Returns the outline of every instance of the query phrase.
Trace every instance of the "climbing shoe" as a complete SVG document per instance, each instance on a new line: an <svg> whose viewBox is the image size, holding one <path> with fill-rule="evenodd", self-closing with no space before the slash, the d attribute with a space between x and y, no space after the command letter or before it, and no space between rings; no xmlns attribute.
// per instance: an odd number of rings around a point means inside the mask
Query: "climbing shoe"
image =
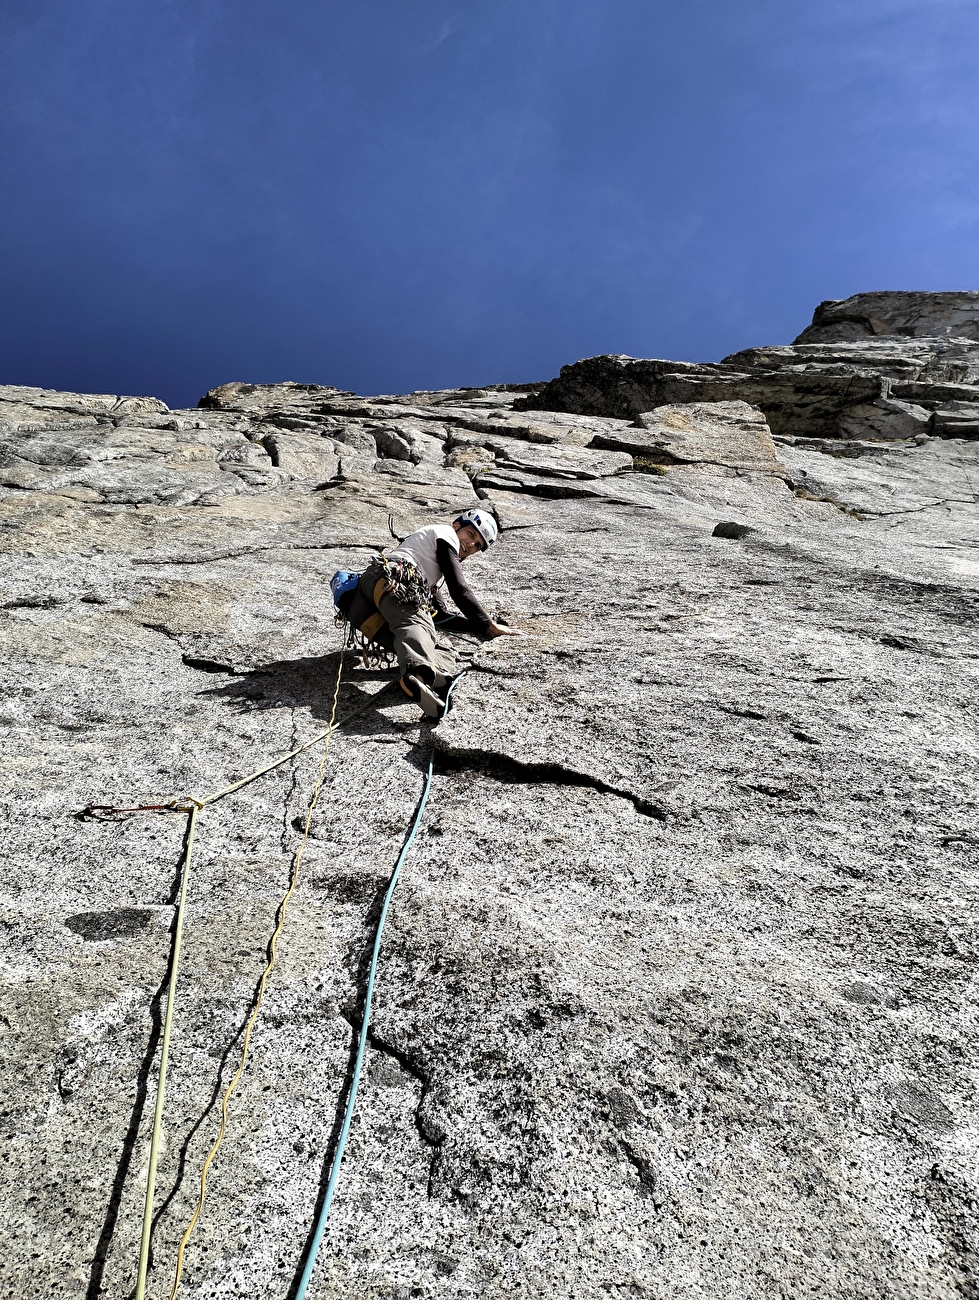
<svg viewBox="0 0 979 1300"><path fill-rule="evenodd" d="M444 701L424 682L414 675L405 675L400 680L401 687L408 696L419 705L425 715L431 719L438 720L444 716L446 706Z"/></svg>

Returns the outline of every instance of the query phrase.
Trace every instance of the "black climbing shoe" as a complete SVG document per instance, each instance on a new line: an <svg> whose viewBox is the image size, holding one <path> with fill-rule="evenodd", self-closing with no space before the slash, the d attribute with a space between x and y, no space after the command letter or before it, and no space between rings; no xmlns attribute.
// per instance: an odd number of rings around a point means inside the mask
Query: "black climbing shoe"
<svg viewBox="0 0 979 1300"><path fill-rule="evenodd" d="M406 675L401 678L401 687L409 697L419 705L425 715L434 720L439 720L444 716L446 707L445 703L429 686L414 675Z"/></svg>

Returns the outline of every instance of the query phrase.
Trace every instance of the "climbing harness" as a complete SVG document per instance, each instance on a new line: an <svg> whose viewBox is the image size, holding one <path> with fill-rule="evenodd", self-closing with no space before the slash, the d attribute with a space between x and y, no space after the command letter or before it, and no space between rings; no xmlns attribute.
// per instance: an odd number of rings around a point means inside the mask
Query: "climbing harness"
<svg viewBox="0 0 979 1300"><path fill-rule="evenodd" d="M359 652L364 667L368 670L391 666L395 661L394 652L377 639L387 624L379 612L373 613L358 626L351 622L350 614L357 587L347 594L337 603L334 621L336 626L345 631L345 647Z"/></svg>
<svg viewBox="0 0 979 1300"><path fill-rule="evenodd" d="M391 561L381 552L365 572L380 570L367 594L375 610L356 626L351 620L351 612L361 576L345 570L336 571L330 582L336 610L334 621L338 627L347 627L347 645L358 650L367 669L390 665L394 660L390 647L378 639L388 624L379 609L379 601L387 594L407 608L428 610L434 614L436 609L431 589L424 576L409 559Z"/></svg>
<svg viewBox="0 0 979 1300"><path fill-rule="evenodd" d="M201 1169L197 1203L179 1244L169 1300L175 1300L180 1284L187 1245L205 1205L208 1174L226 1135L230 1101L246 1067L252 1033L261 1009L267 982L276 964L276 946L285 924L287 907L298 883L314 814L324 783L331 739L337 727L372 706L398 682L390 682L337 721L337 712L345 653L341 647L328 727L310 740L220 790L199 799L187 796L164 803L125 808L108 805L88 805L78 816L103 818L143 811L185 813L188 819L181 862L180 887L174 929L145 1194L135 1300L145 1300L153 1219L155 1187L162 1134L169 1052L181 950L198 818L207 806L237 791L321 742L325 742L305 818L302 838L294 856L287 889L277 908L275 925L268 947L268 957L246 1025L238 1067L222 1094L220 1127ZM312 1274L334 1197L357 1097L369 1035L373 993L386 919L401 870L415 840L429 796L434 767L434 746L430 752L422 793L409 830L388 883L374 939L354 1069L342 1125L328 1181L295 1300L303 1300ZM450 685L446 698L447 705L457 682L466 669Z"/></svg>
<svg viewBox="0 0 979 1300"><path fill-rule="evenodd" d="M391 560L380 552L367 569L380 568L383 574L375 583L370 596L376 607L382 595L391 595L401 604L407 607L435 610L432 591L424 576L414 563L407 559ZM347 620L352 594L357 590L361 575L352 571L337 570L331 578L330 585L335 607L343 614L343 621Z"/></svg>

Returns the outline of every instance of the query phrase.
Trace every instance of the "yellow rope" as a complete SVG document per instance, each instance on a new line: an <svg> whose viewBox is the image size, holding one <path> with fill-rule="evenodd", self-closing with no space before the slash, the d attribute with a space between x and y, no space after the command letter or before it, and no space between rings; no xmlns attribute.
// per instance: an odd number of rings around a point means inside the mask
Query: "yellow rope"
<svg viewBox="0 0 979 1300"><path fill-rule="evenodd" d="M170 1041L183 930L197 818L202 805L196 800L187 799L191 805L182 866L180 891L176 917L174 938L162 1039L161 1055L150 1149L137 1281L136 1300L144 1300L148 1270L155 1184L159 1153Z"/></svg>
<svg viewBox="0 0 979 1300"><path fill-rule="evenodd" d="M276 925L269 944L269 957L259 983L255 1004L247 1022L239 1064L222 1097L221 1106L221 1119L218 1134L203 1164L200 1177L200 1190L196 1207L179 1244L174 1279L168 1300L175 1300L180 1283L186 1246L204 1207L209 1169L223 1141L227 1125L229 1101L243 1073L246 1064L251 1034L261 1008L267 980L276 963L276 945L284 925L287 906L298 882L304 852L309 836L313 817L323 783L332 735L334 731L344 658L341 653L333 699L329 728L325 734L325 743L306 816L302 839L294 857L289 886L279 906Z"/></svg>
<svg viewBox="0 0 979 1300"><path fill-rule="evenodd" d="M161 805L146 805L134 808L120 808L104 805L90 805L84 812L113 814L146 811L173 811L187 814L189 818L182 862L181 884L168 986L167 1003L149 1158L136 1287L134 1300L145 1300L153 1216L153 1202L161 1137L168 1057L185 908L190 877L197 816L206 806L242 788L324 740L328 748L331 735L336 725L337 700L342 669L343 648L341 646L337 686L328 728L287 753L271 760L255 771L228 786L201 799L186 795ZM343 720L348 721L373 705L388 689L387 685L349 712Z"/></svg>

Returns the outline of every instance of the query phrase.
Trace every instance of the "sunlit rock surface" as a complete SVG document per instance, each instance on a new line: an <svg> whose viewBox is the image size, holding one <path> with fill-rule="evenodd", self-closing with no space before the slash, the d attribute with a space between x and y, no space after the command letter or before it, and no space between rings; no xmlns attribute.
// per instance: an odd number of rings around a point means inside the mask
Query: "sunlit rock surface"
<svg viewBox="0 0 979 1300"><path fill-rule="evenodd" d="M795 342L824 342L868 338L876 335L921 336L952 336L960 338L979 339L979 291L919 292L885 291L874 293L862 293L845 300L827 300L817 307L811 324Z"/></svg>
<svg viewBox="0 0 979 1300"><path fill-rule="evenodd" d="M181 1295L287 1297L301 1265L340 1113L378 903L417 801L429 746L438 747L432 798L388 924L367 1070L343 1175L310 1295L325 1300L424 1297L976 1297L976 900L976 724L979 446L965 416L978 346L965 338L860 341L754 349L714 368L598 357L547 385L364 398L313 385L222 385L189 412L149 399L0 389L0 632L5 657L0 729L8 834L4 871L2 1044L5 1211L0 1275L10 1296L130 1297L133 1287L183 818L168 813L79 819L86 804L139 805L215 790L324 728L340 647L327 580L418 525L484 500L504 525L500 544L468 566L486 605L526 631L524 641L456 642L470 667L435 733L391 694L341 728L251 1053L185 1266ZM319 760L314 750L203 813L178 997L149 1295L164 1298L255 989ZM349 657L341 693L342 716L388 680Z"/></svg>

